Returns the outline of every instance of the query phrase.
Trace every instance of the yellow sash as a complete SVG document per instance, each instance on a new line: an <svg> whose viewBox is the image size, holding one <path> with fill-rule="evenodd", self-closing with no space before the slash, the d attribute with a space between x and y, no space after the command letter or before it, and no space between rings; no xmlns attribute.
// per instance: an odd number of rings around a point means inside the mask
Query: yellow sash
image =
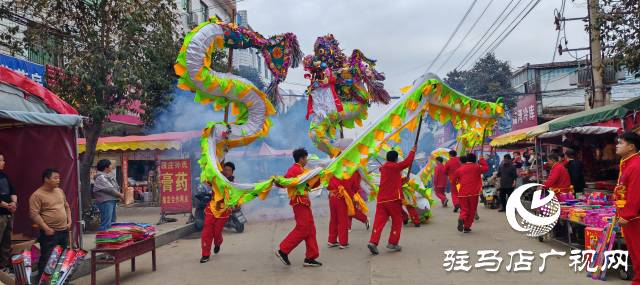
<svg viewBox="0 0 640 285"><path fill-rule="evenodd" d="M365 202L357 192L352 199L357 203L359 210L365 214L368 212L368 208L365 203Z"/></svg>
<svg viewBox="0 0 640 285"><path fill-rule="evenodd" d="M562 189L563 190L568 189L570 190L570 193L575 193L574 190L574 189L573 185L568 186L570 187L560 188L550 188L551 191L552 189L552 191L560 193Z"/></svg>

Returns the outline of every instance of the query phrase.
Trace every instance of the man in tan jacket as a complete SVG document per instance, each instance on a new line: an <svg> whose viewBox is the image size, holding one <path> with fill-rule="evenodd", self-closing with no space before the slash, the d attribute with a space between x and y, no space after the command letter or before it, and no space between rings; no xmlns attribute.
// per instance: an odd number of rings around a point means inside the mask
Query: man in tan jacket
<svg viewBox="0 0 640 285"><path fill-rule="evenodd" d="M41 256L38 265L38 274L40 277L45 268L48 260L55 246L59 246L66 249L69 242L69 232L72 222L70 208L62 189L58 188L60 181L60 176L59 171L52 169L47 169L42 173L43 186L36 190L31 196L29 201L30 207L30 217L40 229L38 240L40 244Z"/></svg>

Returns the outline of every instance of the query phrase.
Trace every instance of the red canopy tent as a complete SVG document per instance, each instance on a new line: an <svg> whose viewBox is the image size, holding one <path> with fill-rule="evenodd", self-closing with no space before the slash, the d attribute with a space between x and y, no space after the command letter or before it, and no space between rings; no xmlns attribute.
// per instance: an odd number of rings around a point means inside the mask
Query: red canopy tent
<svg viewBox="0 0 640 285"><path fill-rule="evenodd" d="M52 168L60 171L61 179L60 187L64 192L71 209L73 223L72 228L74 238L73 242L76 247L82 244L79 240L81 233L79 210L80 209L77 143L77 127L81 125L82 120L77 111L50 91L28 78L17 73L7 68L0 67L0 114L0 150L3 154L6 164L3 171L9 178L17 193L19 206L15 215L14 226L14 234L22 234L29 237L36 238L38 233L33 229L33 223L29 215L29 198L42 184L41 174L45 169Z"/></svg>

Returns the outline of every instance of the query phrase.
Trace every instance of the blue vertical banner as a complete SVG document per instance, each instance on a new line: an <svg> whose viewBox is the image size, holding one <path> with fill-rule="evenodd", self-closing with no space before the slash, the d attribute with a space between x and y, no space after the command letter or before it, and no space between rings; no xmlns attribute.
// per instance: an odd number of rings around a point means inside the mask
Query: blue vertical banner
<svg viewBox="0 0 640 285"><path fill-rule="evenodd" d="M8 68L20 74L29 78L40 85L45 86L44 80L45 72L45 66L22 60L9 56L0 54L0 66Z"/></svg>

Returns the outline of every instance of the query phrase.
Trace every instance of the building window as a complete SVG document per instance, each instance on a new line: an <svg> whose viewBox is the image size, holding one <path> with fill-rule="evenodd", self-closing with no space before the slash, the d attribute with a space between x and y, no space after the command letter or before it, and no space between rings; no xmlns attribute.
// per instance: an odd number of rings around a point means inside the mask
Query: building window
<svg viewBox="0 0 640 285"><path fill-rule="evenodd" d="M209 18L209 8L204 2L200 1L201 10L202 22L204 22L208 20Z"/></svg>
<svg viewBox="0 0 640 285"><path fill-rule="evenodd" d="M243 25L242 24L242 16L239 14L235 15L237 16L237 23L235 23L239 26Z"/></svg>
<svg viewBox="0 0 640 285"><path fill-rule="evenodd" d="M191 11L191 1L189 0L182 0L182 6L183 10L184 10L188 13L192 12Z"/></svg>
<svg viewBox="0 0 640 285"><path fill-rule="evenodd" d="M57 55L48 53L43 50L42 47L33 47L28 50L28 61L39 64L44 65L48 65L57 66Z"/></svg>

